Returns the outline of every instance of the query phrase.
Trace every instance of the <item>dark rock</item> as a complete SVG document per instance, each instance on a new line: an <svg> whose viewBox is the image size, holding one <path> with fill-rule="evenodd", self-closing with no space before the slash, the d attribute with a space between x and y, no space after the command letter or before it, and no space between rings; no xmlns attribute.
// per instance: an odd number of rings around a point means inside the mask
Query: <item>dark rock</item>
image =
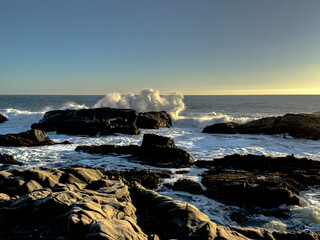
<svg viewBox="0 0 320 240"><path fill-rule="evenodd" d="M234 155L228 155L222 158L215 159L212 161L207 161L201 160L195 162L196 166L201 167L218 167L223 168L245 170L249 171L253 170L271 172L282 172L286 173L298 170L316 169L320 170L320 161L316 161L305 158L297 158L291 155L284 157L274 157L259 155L247 154L249 155L232 154Z"/></svg>
<svg viewBox="0 0 320 240"><path fill-rule="evenodd" d="M0 115L0 123L2 123L8 120L7 119L7 118L1 114Z"/></svg>
<svg viewBox="0 0 320 240"><path fill-rule="evenodd" d="M194 194L203 194L203 190L200 184L189 179L179 179L174 183L173 188L173 190L178 191L183 191L188 192Z"/></svg>
<svg viewBox="0 0 320 240"><path fill-rule="evenodd" d="M12 134L0 135L0 146L36 146L47 145L51 145L56 144L44 133L46 132L37 129L33 129L26 132L22 132L17 134Z"/></svg>
<svg viewBox="0 0 320 240"><path fill-rule="evenodd" d="M245 212L241 211L235 211L231 213L230 218L233 221L237 223L242 226L245 226L246 225L248 221L247 214Z"/></svg>
<svg viewBox="0 0 320 240"><path fill-rule="evenodd" d="M185 174L191 172L188 170L179 170L174 173L178 174Z"/></svg>
<svg viewBox="0 0 320 240"><path fill-rule="evenodd" d="M205 192L206 196L217 200L229 205L246 206L251 205L266 208L276 208L283 204L290 205L299 205L299 198L293 192L289 190L290 184L281 178L278 179L273 176L265 176L261 179L258 174L256 174L249 172L227 171L216 169L212 169L203 175L202 182L207 188Z"/></svg>
<svg viewBox="0 0 320 240"><path fill-rule="evenodd" d="M205 127L202 132L205 133L209 133L226 134L234 134L238 132L237 128L239 127L239 124L231 122L227 123L219 123Z"/></svg>
<svg viewBox="0 0 320 240"><path fill-rule="evenodd" d="M134 145L124 146L109 145L93 146L78 146L75 151L81 151L90 153L107 154L129 154L136 158L141 160L145 163L153 166L164 167L189 167L194 161L190 154L184 150L176 147L173 139L152 134L145 134L141 146Z"/></svg>
<svg viewBox="0 0 320 240"><path fill-rule="evenodd" d="M266 134L270 135L279 134L288 134L295 138L302 138L316 140L320 140L320 116L315 114L287 114L283 116L273 117L268 117L256 120L251 121L243 124L227 123L220 123L209 126L204 129L203 132L210 133L221 133L228 134L232 133L249 134Z"/></svg>
<svg viewBox="0 0 320 240"><path fill-rule="evenodd" d="M46 131L55 131L59 134L86 135L91 135L91 136L99 134L104 135L111 135L117 133L136 135L141 133L138 128L145 128L156 129L164 127L169 127L172 125L170 116L165 112L156 112L138 113L134 110L126 109L100 108L93 109L69 110L48 111L39 122L32 125L32 129L40 129Z"/></svg>
<svg viewBox="0 0 320 240"><path fill-rule="evenodd" d="M14 157L10 155L0 153L0 163L3 164L8 164L12 165L14 164L19 165L23 165L23 163L14 159Z"/></svg>
<svg viewBox="0 0 320 240"><path fill-rule="evenodd" d="M168 178L172 175L170 171L153 171L141 169L130 169L132 170L124 171L104 171L103 173L111 179L117 178L121 178L126 184L130 186L135 186L136 182L149 189L158 189L160 186L162 182L162 178Z"/></svg>
<svg viewBox="0 0 320 240"><path fill-rule="evenodd" d="M166 128L172 126L172 121L170 115L163 111L159 112L153 112L139 113L138 116L136 124L139 128L153 129Z"/></svg>

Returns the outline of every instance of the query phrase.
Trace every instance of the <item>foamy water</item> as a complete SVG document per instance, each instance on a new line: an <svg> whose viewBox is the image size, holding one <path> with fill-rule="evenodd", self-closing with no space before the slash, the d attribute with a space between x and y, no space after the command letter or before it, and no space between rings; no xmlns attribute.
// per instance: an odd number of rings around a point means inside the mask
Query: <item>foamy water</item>
<svg viewBox="0 0 320 240"><path fill-rule="evenodd" d="M124 157L106 156L75 152L74 149L79 145L118 144L116 145L141 144L143 133L153 133L174 138L177 146L188 151L197 160L209 160L235 153L246 154L261 154L269 156L284 156L293 154L298 157L304 157L320 160L320 141L315 141L289 138L285 139L281 136L251 135L220 135L200 133L204 127L212 123L229 121L244 122L266 116L283 114L287 112L300 112L299 109L305 109L305 112L313 112L320 108L315 103L313 107L306 99L303 106L299 98L296 104L292 103L282 106L275 105L271 106L265 105L266 99L255 100L258 107L254 107L254 101L249 98L249 103L245 103L245 99L234 101L234 97L226 98L212 98L210 104L210 97L196 97L192 96L184 99L186 109L175 116L172 128L156 130L148 130L142 129L142 134L138 136L123 135L96 137L60 135L53 133L48 133L49 137L55 141L70 140L73 145L59 145L28 148L22 147L0 147L0 152L13 155L16 159L26 164L21 166L0 167L3 170L17 168L24 169L37 166L64 167L76 164L95 167L101 167L107 169L128 169L137 168L160 169L158 168L140 164L136 160ZM0 134L14 133L29 130L32 123L38 122L42 117L45 111L49 109L61 109L72 108L76 109L92 107L96 104L105 104L106 97L80 97L72 102L73 96L64 97L58 96L40 104L37 99L37 107L31 104L29 109L14 103L12 99L8 98L12 103L10 108L0 104L0 112L8 117L10 121L0 124ZM282 207L290 210L291 215L289 219L283 220L261 215L256 215L249 217L249 226L281 230L306 231L304 230L320 231L320 189L313 188L300 194L302 206ZM227 206L219 202L200 195L194 195L183 192L175 192L164 187L160 189L158 193L193 204L206 214L215 222L227 226L238 225L230 219L230 214L240 208L233 206ZM144 108L146 110L170 110L175 111L175 106L183 106L179 101L183 101L178 94L174 94L170 97L163 97L152 91L143 96L130 99L130 107L134 106L151 94L154 102L160 97L167 100L166 109ZM173 173L171 177L163 182L173 184L178 178L187 178L201 183L201 174L206 170L192 166L192 167L184 169L190 172L186 174L175 173L179 169L169 168ZM118 98L112 104L119 104L129 98L127 94L122 100ZM296 109L291 108L292 111L288 111L291 105L295 105ZM0 96L5 99L9 96ZM274 104L270 98L270 104Z"/></svg>

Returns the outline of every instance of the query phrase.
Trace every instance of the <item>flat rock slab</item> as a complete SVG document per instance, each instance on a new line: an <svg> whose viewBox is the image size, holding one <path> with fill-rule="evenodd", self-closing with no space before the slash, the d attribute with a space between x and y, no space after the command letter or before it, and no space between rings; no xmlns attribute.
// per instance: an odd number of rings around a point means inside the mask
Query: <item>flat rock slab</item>
<svg viewBox="0 0 320 240"><path fill-rule="evenodd" d="M129 154L146 164L159 167L188 167L195 162L194 161L190 154L186 151L182 149L176 147L173 139L153 134L144 134L143 141L141 146L134 145L124 146L109 145L91 146L78 146L75 151L81 151L89 153L106 154L106 155L115 154L119 155L123 154L125 155Z"/></svg>
<svg viewBox="0 0 320 240"><path fill-rule="evenodd" d="M133 110L129 109L99 108L93 109L69 110L58 110L46 112L43 118L39 122L32 125L32 129L40 129L46 131L55 131L59 134L84 135L109 135L117 133L136 135L141 133L138 128L158 129L160 128L169 127L172 125L171 118L166 112L153 112L139 113Z"/></svg>
<svg viewBox="0 0 320 240"><path fill-rule="evenodd" d="M283 116L273 117L268 117L252 121L242 124L235 123L231 122L227 123L219 123L208 126L203 129L203 133L229 134L233 134L237 133L242 134L266 134L270 135L281 134L287 134L295 138L301 138L315 140L320 140L320 116L316 114L287 114Z"/></svg>

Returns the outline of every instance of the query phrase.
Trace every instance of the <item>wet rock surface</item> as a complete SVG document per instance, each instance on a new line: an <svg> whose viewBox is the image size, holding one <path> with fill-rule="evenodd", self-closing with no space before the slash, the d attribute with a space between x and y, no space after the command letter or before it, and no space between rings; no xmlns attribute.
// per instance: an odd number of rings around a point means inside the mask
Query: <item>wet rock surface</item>
<svg viewBox="0 0 320 240"><path fill-rule="evenodd" d="M237 133L242 134L266 134L270 135L279 134L288 134L295 138L300 138L316 140L320 140L320 116L316 114L287 114L283 116L273 117L268 117L256 120L251 121L243 124L239 124L231 122L229 123L218 123L207 127L203 129L203 133L233 134Z"/></svg>
<svg viewBox="0 0 320 240"><path fill-rule="evenodd" d="M298 159L293 156L281 157L268 157L256 155L241 155L235 154L211 161L204 161L196 162L197 167L215 167L203 174L202 182L207 188L205 192L206 196L220 201L226 204L235 205L245 207L255 206L262 207L267 209L276 208L283 204L290 205L299 205L299 199L297 195L300 191L305 190L311 186L320 186L320 162L307 159Z"/></svg>
<svg viewBox="0 0 320 240"><path fill-rule="evenodd" d="M111 135L117 133L136 135L141 133L138 128L142 128L157 129L165 127L170 127L172 124L170 116L165 112L154 112L138 113L134 110L126 109L100 108L96 108L94 109L68 110L59 110L47 112L39 122L32 125L32 129L40 129L46 131L55 131L59 134L84 135L89 135L93 136L98 134L103 135Z"/></svg>
<svg viewBox="0 0 320 240"><path fill-rule="evenodd" d="M48 137L44 131L36 129L35 129L15 134L12 134L0 135L0 146L24 146L29 147L34 146L51 145L58 144L54 142ZM61 144L70 144L69 142L65 141L66 142L58 143Z"/></svg>
<svg viewBox="0 0 320 240"><path fill-rule="evenodd" d="M188 192L194 194L203 194L203 190L200 184L192 180L188 179L178 179L174 184L172 188L173 190L178 191L183 191Z"/></svg>
<svg viewBox="0 0 320 240"><path fill-rule="evenodd" d="M8 172L0 172L0 239L6 240L19 239L109 239L139 239L143 240L156 239L319 239L319 235L311 232L297 233L275 232L259 229L231 227L227 228L216 224L192 205L160 195L137 184L131 186L131 189L120 180L112 179L113 173L98 169L77 167L57 169L44 167L39 167L26 170L12 170Z"/></svg>
<svg viewBox="0 0 320 240"><path fill-rule="evenodd" d="M78 146L75 151L81 151L89 153L107 154L129 154L146 164L159 167L188 167L195 162L194 161L190 154L186 151L182 149L176 147L173 139L153 134L144 134L143 141L141 146L136 145L122 146L111 145L89 146Z"/></svg>
<svg viewBox="0 0 320 240"><path fill-rule="evenodd" d="M7 154L4 154L0 153L0 164L13 165L23 165L23 163L19 161L15 160L16 159L12 156Z"/></svg>
<svg viewBox="0 0 320 240"><path fill-rule="evenodd" d="M0 123L2 123L8 120L7 118L0 113Z"/></svg>

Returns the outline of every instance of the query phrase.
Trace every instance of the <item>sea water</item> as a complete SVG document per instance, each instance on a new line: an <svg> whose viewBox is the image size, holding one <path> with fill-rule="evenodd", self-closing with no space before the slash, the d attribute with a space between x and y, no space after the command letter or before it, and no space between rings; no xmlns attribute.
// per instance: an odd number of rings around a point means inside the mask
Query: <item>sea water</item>
<svg viewBox="0 0 320 240"><path fill-rule="evenodd" d="M195 160L210 160L235 153L244 154L256 154L270 156L284 156L293 154L297 157L305 157L320 161L320 141L315 141L302 139L284 138L280 135L271 136L261 135L242 135L206 134L201 132L205 126L216 123L232 121L241 123L263 117L281 115L288 113L311 113L320 111L320 96L192 96L186 96L176 93L166 97L155 91L145 91L140 96L112 94L107 96L51 96L31 95L25 96L0 95L0 112L10 119L0 125L0 134L15 133L29 130L32 123L38 122L43 116L46 111L57 109L75 109L105 106L127 108L134 108L139 111L164 110L169 111L174 118L172 128L153 130L142 129L142 134L137 136L125 135L88 137L82 136L58 135L54 133L48 133L49 137L55 141L69 140L73 145L61 145L33 147L0 147L0 152L12 155L19 161L26 164L22 166L0 166L0 170L5 171L15 168L24 169L37 166L64 167L75 165L80 165L120 170L136 168L153 169L158 168L141 164L133 159L124 157L106 156L84 153L74 151L78 145L88 145L115 144L119 145L140 144L144 133L153 133L174 138L177 146L186 150L192 155ZM301 206L284 206L280 207L290 211L290 217L286 220L260 215L249 216L247 226L266 228L275 230L302 231L311 230L320 233L320 190L316 188L312 188L300 193ZM231 212L239 210L239 207L225 205L217 201L198 195L173 191L163 186L157 192L177 200L182 200L194 205L200 210L209 216L212 221L227 226L238 226L230 218ZM171 178L165 179L164 183L173 183L180 178L187 178L201 183L201 175L205 170L191 165L186 174L176 172L182 169L169 168L173 173Z"/></svg>

